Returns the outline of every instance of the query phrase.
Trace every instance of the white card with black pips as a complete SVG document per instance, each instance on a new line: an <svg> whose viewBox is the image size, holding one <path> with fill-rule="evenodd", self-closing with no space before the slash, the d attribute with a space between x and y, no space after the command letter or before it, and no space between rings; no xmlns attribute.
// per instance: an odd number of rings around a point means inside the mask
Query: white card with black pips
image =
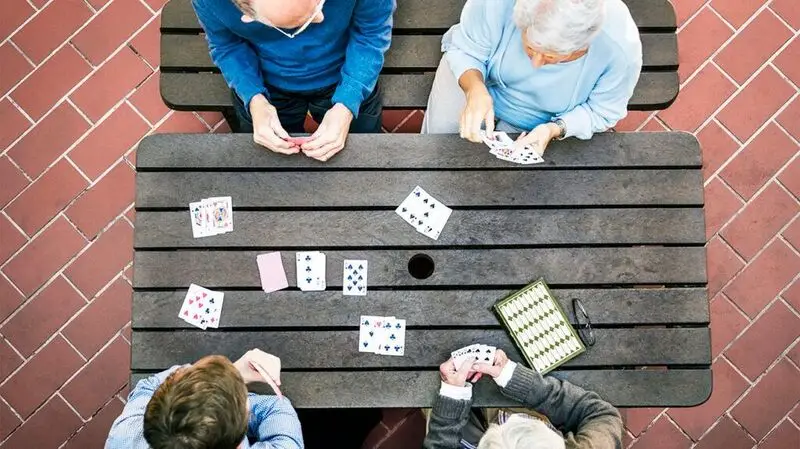
<svg viewBox="0 0 800 449"><path fill-rule="evenodd" d="M368 260L344 260L343 265L343 278L342 285L343 295L350 296L365 296L367 292L367 284L368 264Z"/></svg>

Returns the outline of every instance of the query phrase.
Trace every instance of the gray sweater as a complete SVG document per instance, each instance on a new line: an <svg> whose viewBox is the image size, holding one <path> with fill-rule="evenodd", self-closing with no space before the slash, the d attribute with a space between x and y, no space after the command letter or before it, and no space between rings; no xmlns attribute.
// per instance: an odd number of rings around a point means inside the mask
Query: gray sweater
<svg viewBox="0 0 800 449"><path fill-rule="evenodd" d="M587 391L566 381L551 377L545 377L521 365L517 365L512 377L506 386L501 390L503 394L548 417L552 424L564 433L566 448L607 449L622 449L622 422L619 412L610 404L599 397L596 393ZM472 401L454 399L439 395L431 412L428 434L423 444L425 449L461 448L460 442L463 438L475 445L482 435L475 427L471 412Z"/></svg>

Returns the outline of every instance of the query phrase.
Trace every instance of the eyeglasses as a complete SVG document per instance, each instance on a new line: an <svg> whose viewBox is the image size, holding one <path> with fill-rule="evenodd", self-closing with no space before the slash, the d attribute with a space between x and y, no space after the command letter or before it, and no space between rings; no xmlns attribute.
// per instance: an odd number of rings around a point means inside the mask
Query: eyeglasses
<svg viewBox="0 0 800 449"><path fill-rule="evenodd" d="M576 319L578 333L580 338L586 346L592 346L597 342L592 328L591 321L581 301L577 298L572 299L573 312Z"/></svg>
<svg viewBox="0 0 800 449"><path fill-rule="evenodd" d="M292 39L307 29L308 27L313 21L322 11L325 0L320 0L320 1L314 11L303 25L291 33L288 33L282 29L270 23L265 24L276 30L288 38Z"/></svg>

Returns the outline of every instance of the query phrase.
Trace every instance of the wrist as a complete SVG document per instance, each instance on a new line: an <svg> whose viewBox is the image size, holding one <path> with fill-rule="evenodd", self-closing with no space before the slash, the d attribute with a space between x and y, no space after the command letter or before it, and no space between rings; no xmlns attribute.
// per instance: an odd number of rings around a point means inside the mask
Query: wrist
<svg viewBox="0 0 800 449"><path fill-rule="evenodd" d="M251 100L248 108L251 116L255 115L255 112L260 111L264 109L272 106L263 94L256 94Z"/></svg>
<svg viewBox="0 0 800 449"><path fill-rule="evenodd" d="M346 117L348 121L352 121L353 117L353 114L351 110L346 106L342 103L337 103L332 107L338 112Z"/></svg>
<svg viewBox="0 0 800 449"><path fill-rule="evenodd" d="M546 124L547 129L548 128L550 139L551 140L561 137L562 132L562 128L555 123L551 122Z"/></svg>

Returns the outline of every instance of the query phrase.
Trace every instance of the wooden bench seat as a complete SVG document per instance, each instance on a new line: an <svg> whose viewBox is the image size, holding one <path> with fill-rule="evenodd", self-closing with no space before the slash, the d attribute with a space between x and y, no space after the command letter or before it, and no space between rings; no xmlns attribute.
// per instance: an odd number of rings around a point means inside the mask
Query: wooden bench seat
<svg viewBox="0 0 800 449"><path fill-rule="evenodd" d="M385 109L424 109L437 67L441 58L440 45L442 35L449 27L458 22L465 0L397 0L398 6L395 14L392 44L387 54L381 77ZM217 67L211 62L205 37L189 0L171 0L163 9L161 25L161 94L165 103L172 109L198 111L230 111L232 105L229 90ZM643 47L643 71L629 104L629 110L657 110L666 108L674 101L679 91L677 38L675 13L668 0L625 0L640 30Z"/></svg>

